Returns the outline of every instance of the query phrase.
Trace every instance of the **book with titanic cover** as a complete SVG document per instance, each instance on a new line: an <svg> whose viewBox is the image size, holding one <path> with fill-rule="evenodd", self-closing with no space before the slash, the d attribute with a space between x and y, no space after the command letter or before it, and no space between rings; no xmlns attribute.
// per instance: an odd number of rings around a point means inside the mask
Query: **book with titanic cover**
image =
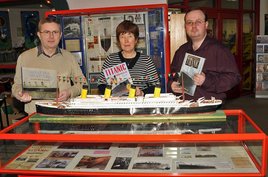
<svg viewBox="0 0 268 177"><path fill-rule="evenodd" d="M193 80L194 74L200 74L202 71L205 60L205 58L195 55L187 53L186 52L184 59L180 72L180 76L179 81L181 84L183 81L183 84L185 92L186 93L192 96L193 96L196 89L196 85L195 85Z"/></svg>
<svg viewBox="0 0 268 177"><path fill-rule="evenodd" d="M128 86L131 84L133 84L132 79L130 75L129 71L125 62L120 64L119 64L109 68L104 69L103 72L106 79L107 84L112 86L112 96L120 96L127 95L128 93Z"/></svg>

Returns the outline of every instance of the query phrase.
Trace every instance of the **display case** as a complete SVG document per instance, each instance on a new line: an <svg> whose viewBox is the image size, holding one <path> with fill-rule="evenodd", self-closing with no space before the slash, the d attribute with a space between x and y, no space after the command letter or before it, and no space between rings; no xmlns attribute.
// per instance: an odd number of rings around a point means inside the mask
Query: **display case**
<svg viewBox="0 0 268 177"><path fill-rule="evenodd" d="M105 116L47 116L34 113L6 128L0 132L1 146L1 165L0 172L4 174L17 174L21 176L134 176L179 176L183 177L196 176L200 177L247 176L265 176L267 163L267 136L263 132L243 110L219 110L214 113L175 115L171 116L163 115L138 115L125 117L121 115Z"/></svg>
<svg viewBox="0 0 268 177"><path fill-rule="evenodd" d="M139 26L139 38L136 50L151 57L155 64L159 75L161 79L162 91L166 92L166 83L167 75L169 72L169 52L168 23L168 13L167 4L152 4L150 5L120 6L120 7L93 8L56 11L47 12L45 16L53 16L61 21L63 35L61 43L62 47L74 54L84 73L88 79L90 94L98 94L96 80L99 76L103 62L110 53L114 53L120 51L116 39L116 33L115 31L118 24L124 20L130 20ZM141 78L131 78L134 80L138 80Z"/></svg>

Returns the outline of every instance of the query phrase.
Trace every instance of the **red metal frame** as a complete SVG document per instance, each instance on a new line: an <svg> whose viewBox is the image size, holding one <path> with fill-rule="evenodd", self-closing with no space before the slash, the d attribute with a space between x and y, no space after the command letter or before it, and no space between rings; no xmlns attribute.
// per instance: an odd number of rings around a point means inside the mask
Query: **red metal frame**
<svg viewBox="0 0 268 177"><path fill-rule="evenodd" d="M166 4L154 4L152 5L145 5L125 6L115 7L99 8L95 8L79 9L67 10L53 11L49 11L45 13L45 16L54 15L77 15L96 14L103 13L103 14L119 12L122 12L122 10L127 11L135 12L144 11L144 9L163 8L164 10L164 19L165 21L164 26L165 32L164 30L165 48L165 68L165 73L164 73L167 83L168 77L169 72L170 74L170 41L168 29L168 5Z"/></svg>
<svg viewBox="0 0 268 177"><path fill-rule="evenodd" d="M14 63L1 63L0 68L1 69L15 69L16 68L16 64Z"/></svg>
<svg viewBox="0 0 268 177"><path fill-rule="evenodd" d="M141 177L148 176L173 176L188 177L192 176L205 177L253 177L260 177L266 174L267 170L268 138L265 134L245 112L241 110L223 110L227 116L238 116L238 133L222 134L194 134L172 135L99 135L93 135L63 134L13 134L8 132L27 121L31 115L13 124L0 132L0 140L28 140L50 142L88 142L105 143L109 142L118 143L138 143L142 142L149 143L160 143L181 142L186 143L193 142L207 142L240 141L244 146L244 147L249 154L258 169L259 169L260 173L251 173L247 174L237 173L226 173L222 174L214 173L211 174L207 173L202 174L200 173L196 174L186 173L188 174L178 173L162 173L158 174L142 173L126 173L82 172L73 172L30 170L12 170L4 169L2 165L0 169L0 173L5 173L20 174L21 177L32 176L40 176L44 175L59 176L99 176L97 177L106 176L137 176ZM246 145L245 141L260 141L262 144L262 158L260 165ZM255 128L256 133L245 133L245 125L246 121L250 123L251 126ZM38 123L36 128L38 128Z"/></svg>

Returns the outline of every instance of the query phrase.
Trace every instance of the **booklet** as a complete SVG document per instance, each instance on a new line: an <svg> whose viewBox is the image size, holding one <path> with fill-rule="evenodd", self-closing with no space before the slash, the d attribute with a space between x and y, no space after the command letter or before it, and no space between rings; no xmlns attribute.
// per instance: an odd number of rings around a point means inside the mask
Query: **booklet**
<svg viewBox="0 0 268 177"><path fill-rule="evenodd" d="M22 88L23 92L28 92L32 97L32 99L55 99L57 95L57 74L55 70L31 68L22 67L21 71L22 81Z"/></svg>
<svg viewBox="0 0 268 177"><path fill-rule="evenodd" d="M184 59L180 72L180 76L179 81L184 84L185 93L189 94L189 95L193 96L196 88L196 85L195 85L193 80L194 74L199 74L203 71L202 70L205 60L205 58L195 55L187 53L186 52Z"/></svg>
<svg viewBox="0 0 268 177"><path fill-rule="evenodd" d="M119 64L109 68L104 69L103 72L106 79L107 84L112 86L112 96L118 96L127 95L128 93L128 86L131 84L133 84L132 79L130 75L129 71L125 62L120 64Z"/></svg>

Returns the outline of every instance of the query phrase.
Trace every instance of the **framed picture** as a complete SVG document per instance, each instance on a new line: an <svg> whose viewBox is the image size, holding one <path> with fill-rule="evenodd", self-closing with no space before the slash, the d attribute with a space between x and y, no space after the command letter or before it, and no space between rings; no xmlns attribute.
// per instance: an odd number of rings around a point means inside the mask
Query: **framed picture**
<svg viewBox="0 0 268 177"><path fill-rule="evenodd" d="M12 48L11 41L10 27L9 20L9 15L7 11L0 11L0 50L7 50Z"/></svg>
<svg viewBox="0 0 268 177"><path fill-rule="evenodd" d="M38 26L39 18L39 12L37 11L21 11L21 16L22 28L25 40L25 47L28 48L32 48L38 45L39 43L39 39L37 35Z"/></svg>

